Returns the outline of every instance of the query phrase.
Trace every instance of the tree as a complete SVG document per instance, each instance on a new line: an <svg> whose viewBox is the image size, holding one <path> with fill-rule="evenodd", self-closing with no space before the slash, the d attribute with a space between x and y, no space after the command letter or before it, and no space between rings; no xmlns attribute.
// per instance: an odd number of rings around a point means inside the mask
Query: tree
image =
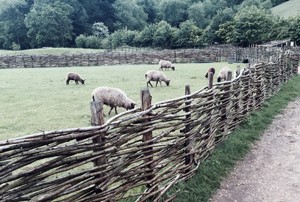
<svg viewBox="0 0 300 202"><path fill-rule="evenodd" d="M181 47L187 48L198 47L203 44L202 43L201 39L202 31L200 28L198 28L194 22L190 20L188 20L186 21L181 23L179 27L181 27L176 31L175 38L175 46L179 48L183 48Z"/></svg>
<svg viewBox="0 0 300 202"><path fill-rule="evenodd" d="M272 25L272 17L267 10L260 9L255 6L249 6L242 9L238 12L234 18L234 35L233 33L234 38L232 40L235 44L243 46L247 46L251 44L259 44L270 40L270 38L268 38L268 34Z"/></svg>
<svg viewBox="0 0 300 202"><path fill-rule="evenodd" d="M13 43L19 45L22 49L30 47L29 42L30 44L29 39L26 34L27 33L27 29L24 22L24 15L28 12L31 5L30 6L30 1L20 0L15 0L11 1L0 1L1 6L0 11L0 23L1 21L0 37L3 40L0 40L0 47L4 48L5 49L11 49Z"/></svg>
<svg viewBox="0 0 300 202"><path fill-rule="evenodd" d="M168 48L172 47L173 45L172 41L173 35L173 34L175 31L175 29L171 27L171 25L165 21L161 21L156 25L156 29L155 32L153 36L153 45L157 47Z"/></svg>
<svg viewBox="0 0 300 202"><path fill-rule="evenodd" d="M222 38L221 38L215 33L219 30L220 26L220 25L233 20L234 12L231 8L226 8L224 9L220 9L217 13L212 19L209 24L206 28L204 32L204 41L207 43L212 43L216 42L218 43L222 43L224 42Z"/></svg>
<svg viewBox="0 0 300 202"><path fill-rule="evenodd" d="M144 11L147 15L147 23L155 23L157 19L158 7L159 3L158 5L159 0L137 0L137 4L142 7Z"/></svg>
<svg viewBox="0 0 300 202"><path fill-rule="evenodd" d="M161 2L160 7L161 8L160 12L163 20L167 22L172 26L174 27L178 27L180 23L186 21L188 18L188 14L187 10L190 4L190 1L188 0L165 0Z"/></svg>
<svg viewBox="0 0 300 202"><path fill-rule="evenodd" d="M100 23L94 23L92 29L93 35L94 35L101 39L108 37L109 33L108 27L104 25L104 23L102 22L98 22Z"/></svg>
<svg viewBox="0 0 300 202"><path fill-rule="evenodd" d="M36 0L32 8L25 18L25 23L28 30L27 34L31 40L31 46L34 47L52 46L55 47L68 46L72 38L72 22L69 17L73 10L71 6L58 0L54 1L49 0Z"/></svg>
<svg viewBox="0 0 300 202"><path fill-rule="evenodd" d="M126 29L135 30L141 30L146 26L147 16L142 7L138 5L136 0L116 0L114 4L113 3L113 8L114 8L116 13L115 13L117 20L115 24L115 26L119 29L128 28Z"/></svg>
<svg viewBox="0 0 300 202"><path fill-rule="evenodd" d="M188 19L193 21L199 28L203 29L207 26L209 22L206 18L206 12L204 8L204 6L202 2L200 2L195 4L194 4L189 7L188 10Z"/></svg>
<svg viewBox="0 0 300 202"><path fill-rule="evenodd" d="M116 0L78 0L78 1L82 6L85 10L87 15L87 19L88 27L92 28L92 25L96 22L102 22L108 27L110 32L116 31L115 30L114 23L116 22L116 18L115 11L113 5L115 1Z"/></svg>
<svg viewBox="0 0 300 202"><path fill-rule="evenodd" d="M153 39L156 29L156 25L152 24L151 24L147 26L142 30L142 31L137 34L136 40L136 44L143 47L152 47L153 45Z"/></svg>
<svg viewBox="0 0 300 202"><path fill-rule="evenodd" d="M288 30L289 35L292 41L295 41L299 46L300 42L300 16L298 15L299 16L289 18L290 23L291 22L289 27Z"/></svg>

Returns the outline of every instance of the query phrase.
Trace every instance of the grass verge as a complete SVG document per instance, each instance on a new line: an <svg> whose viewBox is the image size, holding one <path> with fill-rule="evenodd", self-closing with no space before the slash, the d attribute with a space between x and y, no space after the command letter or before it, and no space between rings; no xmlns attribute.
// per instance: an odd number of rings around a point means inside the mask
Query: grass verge
<svg viewBox="0 0 300 202"><path fill-rule="evenodd" d="M259 110L254 112L230 135L228 137L225 141L218 145L209 158L202 163L195 176L194 176L186 182L177 184L170 192L171 193L179 189L180 190L175 201L185 202L183 201L193 202L208 201L213 193L216 191L219 186L221 181L226 177L233 168L238 160L243 159L255 141L259 140L265 129L267 129L276 115L282 112L289 102L294 100L298 97L300 97L300 76L295 76L292 80L282 86L282 89L274 96L264 103L263 107Z"/></svg>

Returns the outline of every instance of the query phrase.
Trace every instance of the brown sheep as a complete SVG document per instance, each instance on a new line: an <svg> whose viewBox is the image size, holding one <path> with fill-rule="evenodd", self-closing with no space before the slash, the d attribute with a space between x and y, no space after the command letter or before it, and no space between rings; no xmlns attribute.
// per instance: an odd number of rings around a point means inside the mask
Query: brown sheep
<svg viewBox="0 0 300 202"><path fill-rule="evenodd" d="M72 80L74 80L77 86L78 82L81 82L83 85L85 81L85 79L83 79L78 75L80 74L69 72L71 73L67 73L66 80L66 85L69 85L69 81Z"/></svg>
<svg viewBox="0 0 300 202"><path fill-rule="evenodd" d="M214 76L215 72L215 68L211 67L213 68L209 68L207 73L206 73L205 77L208 78L208 73L211 72L212 72Z"/></svg>

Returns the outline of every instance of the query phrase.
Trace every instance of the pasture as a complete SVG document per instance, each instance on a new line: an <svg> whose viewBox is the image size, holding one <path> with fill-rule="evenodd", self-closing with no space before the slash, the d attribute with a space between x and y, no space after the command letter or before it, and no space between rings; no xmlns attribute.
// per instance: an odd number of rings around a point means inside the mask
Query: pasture
<svg viewBox="0 0 300 202"><path fill-rule="evenodd" d="M140 106L140 90L146 88L146 81L144 75L147 70L160 68L156 65L126 65L104 66L78 67L53 68L11 69L0 69L0 90L1 94L0 101L0 128L1 140L22 136L39 132L67 128L85 127L90 125L90 109L91 93L93 89L99 86L108 86L120 88ZM174 98L184 95L185 84L190 84L192 93L207 85L207 80L204 76L209 67L215 67L217 72L214 78L215 83L216 81L217 73L219 69L226 65L234 70L238 64L243 68L245 64L211 63L192 63L188 64L175 64L177 70L173 71L164 71L166 75L171 81L169 88L163 83L163 87L157 86L149 89L152 96L152 103ZM70 81L70 85L66 85L65 80L65 76L67 72L77 72L86 80L84 85L80 84L76 86L74 81ZM105 119L107 119L115 115L113 111L110 117L107 114L109 107L104 106ZM119 113L125 110L117 108Z"/></svg>
<svg viewBox="0 0 300 202"><path fill-rule="evenodd" d="M290 0L288 1L283 3L279 5L272 8L271 10L272 14L277 15L284 18L294 17L298 15L300 15L300 1L298 0Z"/></svg>

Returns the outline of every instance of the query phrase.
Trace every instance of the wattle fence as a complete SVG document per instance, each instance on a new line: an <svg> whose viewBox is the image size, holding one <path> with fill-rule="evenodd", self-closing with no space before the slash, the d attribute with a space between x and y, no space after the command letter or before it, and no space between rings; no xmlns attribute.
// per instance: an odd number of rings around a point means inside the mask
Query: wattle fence
<svg viewBox="0 0 300 202"><path fill-rule="evenodd" d="M214 46L216 47L208 47L204 49L189 49L167 50L162 50L144 49L138 50L122 49L109 52L108 51L96 53L68 54L50 54L28 55L24 54L20 55L0 55L0 68L32 68L55 67L92 66L129 64L158 64L160 59L164 59L169 60L175 63L189 63L193 62L197 63L218 62L224 61L235 62L241 62L245 59L249 59L252 62L266 60L270 59L272 57L275 59L279 57L279 54L282 54L282 49L276 48L258 48L260 47L253 48L249 48Z"/></svg>
<svg viewBox="0 0 300 202"><path fill-rule="evenodd" d="M112 118L100 126L95 126L44 132L19 138L0 141L0 201L145 201L169 201L177 196L165 194L172 185L185 180L193 176L201 163L206 159L217 144L223 140L253 111L260 108L265 101L279 91L282 85L298 73L299 56L289 51L277 58L276 62L268 63L258 63L241 71L235 79L212 85L191 93L187 85L185 96L153 104L151 102L151 96L147 90L141 90L142 106L133 110L127 111Z"/></svg>

